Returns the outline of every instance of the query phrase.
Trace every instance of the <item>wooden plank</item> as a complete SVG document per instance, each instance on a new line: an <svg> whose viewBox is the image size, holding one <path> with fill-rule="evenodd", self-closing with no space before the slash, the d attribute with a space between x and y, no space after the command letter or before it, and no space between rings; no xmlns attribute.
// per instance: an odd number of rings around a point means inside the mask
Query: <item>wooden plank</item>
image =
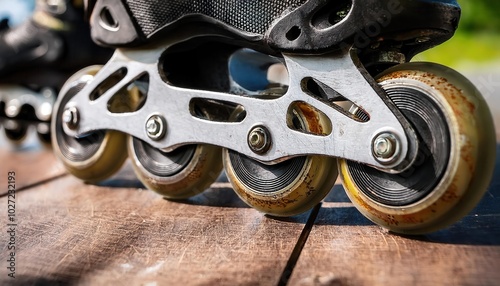
<svg viewBox="0 0 500 286"><path fill-rule="evenodd" d="M376 227L341 226L323 225L314 229L293 273L290 285L498 285L500 278L498 271L500 263L500 251L498 246L492 246L476 245L466 238L470 242L454 244L455 238L450 241L445 239L435 240L424 238L420 240L406 238L389 234ZM462 233L460 229L457 233L448 232L447 237Z"/></svg>
<svg viewBox="0 0 500 286"><path fill-rule="evenodd" d="M5 146L0 146L0 196L7 193L8 172L15 172L15 176L16 188L19 189L35 184L48 179L63 175L65 172L64 167L57 160L51 150L47 148L17 149L3 145Z"/></svg>
<svg viewBox="0 0 500 286"><path fill-rule="evenodd" d="M227 285L241 284L256 285L273 285L277 283L306 222L309 214L282 220L271 219L244 205L237 197L227 183L217 183L203 194L185 201L175 202L165 200L152 192L139 188L119 188L122 184L141 186L132 177L130 170L124 169L117 177L101 186L86 185L68 176L20 193L17 198L16 215L19 224L17 236L18 254L17 283L45 282L49 284L78 282L90 285L180 285L184 284ZM1 198L0 205L6 205L6 198ZM5 279L5 266L0 279ZM2 226L6 222L2 214Z"/></svg>
<svg viewBox="0 0 500 286"><path fill-rule="evenodd" d="M444 230L421 237L405 237L392 234L371 223L358 212L349 201L341 186L337 186L323 204L290 280L290 285L498 285L500 281L500 201L500 156L497 155L497 168L489 190L479 205L467 216L459 222Z"/></svg>

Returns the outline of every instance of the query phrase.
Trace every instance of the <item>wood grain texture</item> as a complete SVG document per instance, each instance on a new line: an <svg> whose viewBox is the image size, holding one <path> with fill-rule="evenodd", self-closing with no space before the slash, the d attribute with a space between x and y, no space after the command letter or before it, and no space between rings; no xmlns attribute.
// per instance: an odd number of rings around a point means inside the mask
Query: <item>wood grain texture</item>
<svg viewBox="0 0 500 286"><path fill-rule="evenodd" d="M290 285L498 285L500 278L498 271L500 259L500 250L498 246L487 246L450 243L444 239L434 241L428 238L416 239L410 239L390 234L375 226L337 226L326 225L315 227L311 234L292 276Z"/></svg>
<svg viewBox="0 0 500 286"><path fill-rule="evenodd" d="M497 155L497 167L490 188L479 205L467 216L457 223L446 229L425 236L415 237L405 237L393 234L374 225L360 214L349 201L341 187L337 185L324 202L291 277L290 285L500 285L500 169L498 165L500 156Z"/></svg>
<svg viewBox="0 0 500 286"><path fill-rule="evenodd" d="M112 180L105 182L103 186L86 185L68 176L20 193L17 199L17 214L20 224L18 231L18 283L33 283L64 284L77 282L86 285L180 285L184 284L225 285L276 285L305 224L308 214L285 220L271 219L244 205L226 183L216 183L213 188L189 200L178 202L167 201L152 192L139 188L125 188L115 187L133 180L126 170ZM0 205L6 204L5 198L1 198ZM6 277L3 269L1 279Z"/></svg>
<svg viewBox="0 0 500 286"><path fill-rule="evenodd" d="M8 180L7 173L13 171L16 173L16 189L20 189L46 180L52 178L65 174L64 167L56 159L51 150L38 148L26 150L18 150L11 148L4 147L0 149L0 196L7 193L7 182Z"/></svg>

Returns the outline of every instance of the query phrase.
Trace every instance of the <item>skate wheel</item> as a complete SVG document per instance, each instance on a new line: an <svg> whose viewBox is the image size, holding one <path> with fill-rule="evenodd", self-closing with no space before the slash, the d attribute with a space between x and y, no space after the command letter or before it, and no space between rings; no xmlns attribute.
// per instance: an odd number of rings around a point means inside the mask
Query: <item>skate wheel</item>
<svg viewBox="0 0 500 286"><path fill-rule="evenodd" d="M61 90L68 88L65 94L59 96L51 124L52 143L55 155L61 160L67 171L76 177L89 182L96 182L108 178L120 169L127 157L126 146L126 135L116 131L96 131L79 138L66 135L63 129L62 116L66 104L91 80L91 76L95 75L101 67L95 66L91 66L80 71L73 75L65 84Z"/></svg>
<svg viewBox="0 0 500 286"><path fill-rule="evenodd" d="M309 210L322 200L329 192L335 183L338 173L335 158L323 156L309 156L297 157L272 165L263 164L231 150L225 149L223 153L223 160L226 173L235 191L244 202L261 212L275 216L292 216ZM325 127L321 114L305 104L297 104L294 108L295 122L300 122L297 129L318 133L318 130L310 130L314 128L321 129Z"/></svg>
<svg viewBox="0 0 500 286"><path fill-rule="evenodd" d="M202 192L210 186L217 178L222 170L221 153L221 148L209 145L189 145L180 147L171 152L163 152L136 138L130 137L128 143L128 150L135 172L139 179L147 188L156 192L169 199L182 199L190 197Z"/></svg>
<svg viewBox="0 0 500 286"><path fill-rule="evenodd" d="M397 66L385 71L378 81L394 103L413 126L418 134L420 144L417 158L410 169L401 174L388 174L361 164L345 160L339 160L339 167L344 187L353 204L370 220L394 232L406 234L424 234L446 227L466 215L479 201L485 192L491 179L495 162L496 140L492 119L488 106L476 88L464 77L457 72L440 65L428 63L409 63Z"/></svg>
<svg viewBox="0 0 500 286"><path fill-rule="evenodd" d="M4 132L7 138L11 143L16 144L21 144L27 136L28 130L28 125L21 122L17 122L13 120L7 120L4 124Z"/></svg>

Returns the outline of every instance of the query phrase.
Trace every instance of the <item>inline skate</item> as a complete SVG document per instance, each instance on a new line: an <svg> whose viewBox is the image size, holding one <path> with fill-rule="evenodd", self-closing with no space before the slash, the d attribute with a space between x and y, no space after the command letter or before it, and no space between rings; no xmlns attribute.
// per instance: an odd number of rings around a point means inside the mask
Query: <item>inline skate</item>
<svg viewBox="0 0 500 286"><path fill-rule="evenodd" d="M28 133L30 126L34 126L42 143L50 143L50 122L53 106L60 88L70 76L82 68L91 64L104 63L111 57L112 50L99 47L91 40L89 27L84 18L83 1L60 0L56 1L42 1L38 0L32 17L20 25L12 28L5 25L0 32L0 115L5 134L9 140L15 143L21 143Z"/></svg>
<svg viewBox="0 0 500 286"><path fill-rule="evenodd" d="M461 10L454 0L296 0L248 1L197 0L193 1L102 0L86 2L91 15L91 35L96 43L116 48L114 55L104 66L91 66L73 75L63 87L57 101L51 127L54 151L70 173L86 181L99 181L111 176L129 156L137 175L146 187L168 198L177 199L192 196L209 187L223 168L237 195L250 206L272 216L291 216L309 210L328 194L340 173L345 190L355 206L370 220L394 232L409 234L428 233L450 225L472 210L486 190L493 172L496 146L495 133L489 108L475 87L459 73L439 64L410 62L413 56L451 38L457 27Z"/></svg>

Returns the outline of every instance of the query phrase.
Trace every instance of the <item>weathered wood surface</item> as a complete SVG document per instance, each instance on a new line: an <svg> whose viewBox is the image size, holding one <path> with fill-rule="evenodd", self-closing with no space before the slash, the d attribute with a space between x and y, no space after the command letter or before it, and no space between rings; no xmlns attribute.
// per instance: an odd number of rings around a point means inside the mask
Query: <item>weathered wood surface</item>
<svg viewBox="0 0 500 286"><path fill-rule="evenodd" d="M17 197L17 216L19 223L17 238L18 283L33 283L64 284L78 282L89 285L138 285L142 284L159 285L205 284L209 285L260 284L274 285L278 282L309 215L283 220L270 219L243 204L226 183L219 183L203 194L186 201L178 202L167 201L152 192L139 188L131 187L125 188L115 187L124 184L136 184L126 170L113 180L105 182L103 186L86 185L69 176L57 179L41 186L20 192ZM6 205L6 197L0 200L1 206ZM6 282L4 273L0 279Z"/></svg>
<svg viewBox="0 0 500 286"><path fill-rule="evenodd" d="M39 146L35 146L27 148L18 148L9 145L0 138L0 195L6 194L7 190L8 172L12 171L16 173L16 188L21 189L44 182L53 178L63 175L65 171L62 165L56 159L53 153L50 149Z"/></svg>
<svg viewBox="0 0 500 286"><path fill-rule="evenodd" d="M492 186L476 209L459 222L444 230L421 237L405 237L393 234L374 225L360 214L343 194L341 187L333 189L340 194L331 193L322 206L292 275L289 285L500 285L500 169L497 168Z"/></svg>
<svg viewBox="0 0 500 286"><path fill-rule="evenodd" d="M114 284L141 285L218 284L277 285L282 278L291 285L498 285L500 260L500 170L496 170L494 182L482 202L471 214L450 228L433 234L421 237L404 237L388 233L365 219L350 203L340 186L336 186L317 214L311 212L295 218L279 220L268 218L245 206L236 196L227 183L219 182L203 194L186 201L173 202L162 199L152 192L143 189L128 166L112 179L104 182L99 186L87 185L68 175L20 191L16 198L18 262L16 285L21 282L28 285L76 283L90 285L103 285ZM29 153L6 153L0 153L0 160L6 161L13 156L30 157ZM4 266L1 271L0 284L8 283ZM315 219L309 236L306 227L309 218ZM306 237L305 245L301 252L293 251ZM1 209L5 210L6 196L0 199ZM1 225L6 226L6 217L2 215ZM3 258L8 250L3 245ZM54 163L48 155L44 160Z"/></svg>

